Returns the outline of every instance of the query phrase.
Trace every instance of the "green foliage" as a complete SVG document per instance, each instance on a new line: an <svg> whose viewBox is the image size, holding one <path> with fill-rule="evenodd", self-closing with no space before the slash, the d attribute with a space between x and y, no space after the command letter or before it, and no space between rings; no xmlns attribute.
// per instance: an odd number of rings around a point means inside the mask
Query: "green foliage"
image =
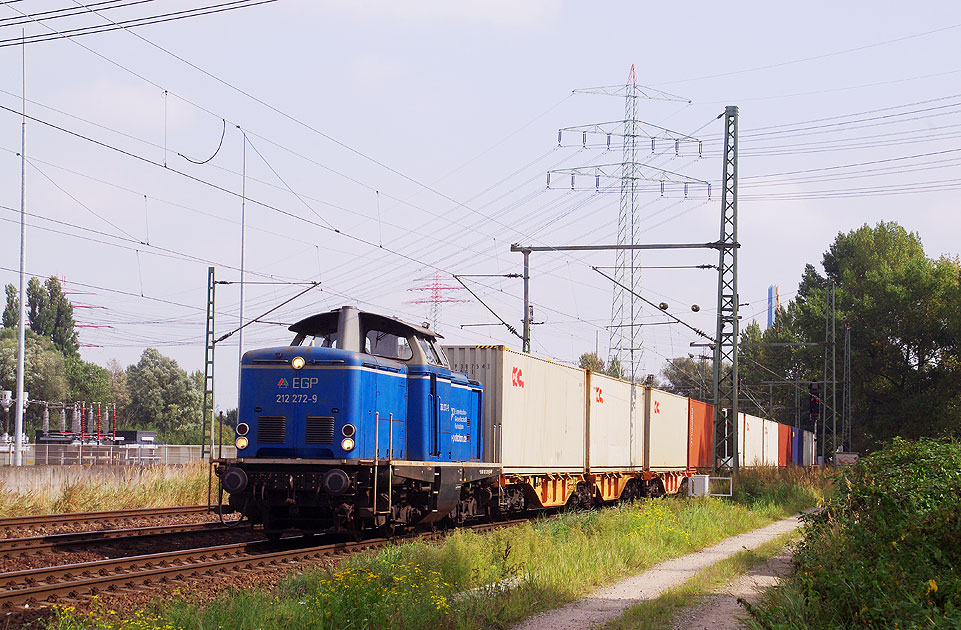
<svg viewBox="0 0 961 630"><path fill-rule="evenodd" d="M701 358L696 360L692 357L678 357L667 361L661 373L664 379L663 389L676 394L702 400L710 400L713 395L713 361Z"/></svg>
<svg viewBox="0 0 961 630"><path fill-rule="evenodd" d="M840 472L835 484L835 495L826 503L824 511L808 518L803 540L795 556L796 573L752 611L756 628L827 628L850 627L906 628L961 628L961 504L961 443L924 439L914 443L897 438L881 450Z"/></svg>
<svg viewBox="0 0 961 630"><path fill-rule="evenodd" d="M78 401L115 402L110 385L110 371L96 364L84 361L78 357L67 357L64 362L66 376L70 386L70 399Z"/></svg>
<svg viewBox="0 0 961 630"><path fill-rule="evenodd" d="M5 289L6 301L2 316L2 323L3 327L8 328L16 327L19 320L19 301L17 297L18 292L16 288L13 284L6 284Z"/></svg>
<svg viewBox="0 0 961 630"><path fill-rule="evenodd" d="M605 369L605 361L596 353L589 353L585 352L580 356L578 364L581 369L590 370L594 372L604 373Z"/></svg>
<svg viewBox="0 0 961 630"><path fill-rule="evenodd" d="M629 376L621 364L619 358L615 357L612 357L607 367L606 373L610 376L621 379L627 379Z"/></svg>
<svg viewBox="0 0 961 630"><path fill-rule="evenodd" d="M130 418L139 427L156 429L161 438L168 441L200 443L202 392L197 386L196 379L182 370L174 360L164 356L156 349L146 348L137 364L129 367L126 374L126 382L130 400L127 410Z"/></svg>
<svg viewBox="0 0 961 630"><path fill-rule="evenodd" d="M852 381L856 384L853 403L859 418L854 430L862 432L862 443L868 446L896 435L911 438L957 432L961 391L961 311L956 307L961 301L961 267L956 259L942 258L935 260L925 257L919 237L894 223L881 223L874 227L865 226L846 234L840 234L823 257L824 278L810 269L799 287L799 324L809 339L823 339L826 284L832 279L837 285L836 301L840 320L852 323Z"/></svg>
<svg viewBox="0 0 961 630"><path fill-rule="evenodd" d="M337 567L313 567L290 577L274 589L249 589L225 592L200 604L189 597L149 611L125 611L125 616L151 620L155 627L198 628L226 628L399 629L447 628L452 629L505 628L534 613L561 605L599 585L642 571L662 561L709 546L726 537L762 526L813 504L815 495L803 487L793 500L779 503L761 490L746 503L705 498L648 500L590 512L573 512L483 534L462 530L451 533L439 544L422 541L399 543L368 554L351 554ZM60 613L46 626L51 630L125 628L123 619L101 626L102 615L92 619L71 613ZM775 472L766 478L784 481Z"/></svg>
<svg viewBox="0 0 961 630"><path fill-rule="evenodd" d="M67 399L69 395L69 382L65 375L65 359L49 340L39 336L29 329L25 331L24 382L25 391L29 392L30 400L48 400L58 401ZM4 328L0 333L0 388L16 391L17 350L17 332L15 328ZM29 436L40 426L42 411L37 405L30 405L26 414L25 430Z"/></svg>
<svg viewBox="0 0 961 630"><path fill-rule="evenodd" d="M30 279L27 290L28 321L31 329L36 333L51 340L66 357L77 356L79 347L78 337L73 317L73 308L63 291L60 282L55 276L50 276L43 285L36 277Z"/></svg>

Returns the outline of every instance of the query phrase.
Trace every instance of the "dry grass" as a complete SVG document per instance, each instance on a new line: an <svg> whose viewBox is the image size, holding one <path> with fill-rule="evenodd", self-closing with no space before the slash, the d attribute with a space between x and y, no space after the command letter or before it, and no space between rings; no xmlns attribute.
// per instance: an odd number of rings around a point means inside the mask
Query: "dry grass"
<svg viewBox="0 0 961 630"><path fill-rule="evenodd" d="M164 466L132 467L116 477L101 477L93 476L50 491L8 492L0 481L0 516L13 516L170 506L188 505L207 503L208 465L199 462L180 466Z"/></svg>

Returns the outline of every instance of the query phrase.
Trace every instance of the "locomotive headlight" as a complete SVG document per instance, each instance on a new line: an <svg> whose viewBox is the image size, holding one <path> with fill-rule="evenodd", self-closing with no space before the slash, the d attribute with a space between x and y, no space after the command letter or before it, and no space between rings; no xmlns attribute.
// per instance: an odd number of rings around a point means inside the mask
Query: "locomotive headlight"
<svg viewBox="0 0 961 630"><path fill-rule="evenodd" d="M235 443L237 450L241 450L245 449L248 445L248 438L241 436L236 439Z"/></svg>
<svg viewBox="0 0 961 630"><path fill-rule="evenodd" d="M295 356L291 361L291 365L294 369L299 370L303 368L305 364L305 359L300 356Z"/></svg>
<svg viewBox="0 0 961 630"><path fill-rule="evenodd" d="M355 443L352 438L344 438L341 443L342 449L345 451L350 451L354 449Z"/></svg>
<svg viewBox="0 0 961 630"><path fill-rule="evenodd" d="M237 425L236 429L236 433L240 436L246 436L249 431L249 425L242 422Z"/></svg>

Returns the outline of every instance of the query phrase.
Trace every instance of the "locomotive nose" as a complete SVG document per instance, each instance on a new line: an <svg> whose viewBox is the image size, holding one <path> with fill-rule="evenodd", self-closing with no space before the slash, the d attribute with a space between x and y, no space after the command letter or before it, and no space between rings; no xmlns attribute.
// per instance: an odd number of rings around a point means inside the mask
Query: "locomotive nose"
<svg viewBox="0 0 961 630"><path fill-rule="evenodd" d="M331 495L339 495L345 492L350 487L350 478L342 469L332 469L326 473L323 479L323 487L326 492Z"/></svg>
<svg viewBox="0 0 961 630"><path fill-rule="evenodd" d="M246 473L242 469L235 467L229 467L224 473L222 477L222 482L224 490L230 494L236 494L242 492L246 487L248 483L248 479Z"/></svg>

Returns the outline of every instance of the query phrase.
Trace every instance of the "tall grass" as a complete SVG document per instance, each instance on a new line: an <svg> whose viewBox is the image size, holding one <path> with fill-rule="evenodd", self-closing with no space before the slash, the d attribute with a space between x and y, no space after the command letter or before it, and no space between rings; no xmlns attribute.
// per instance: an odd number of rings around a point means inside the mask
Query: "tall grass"
<svg viewBox="0 0 961 630"><path fill-rule="evenodd" d="M21 492L8 492L0 481L0 516L13 516L170 506L206 503L208 483L208 466L198 462L176 467L131 467L119 476L102 478L93 476L54 490Z"/></svg>
<svg viewBox="0 0 961 630"><path fill-rule="evenodd" d="M961 628L961 444L927 439L913 443L897 439L881 450L838 473L834 494L820 514L809 516L803 539L794 557L796 572L751 610L754 628Z"/></svg>
<svg viewBox="0 0 961 630"><path fill-rule="evenodd" d="M604 510L563 514L515 527L482 534L462 530L454 532L440 544L408 542L363 555L352 555L334 569L310 568L287 578L276 589L228 591L200 605L192 598L160 605L139 618L155 618L157 625L179 628L259 628L266 630L286 628L349 629L503 628L535 612L561 605L602 584L645 570L660 562L714 544L723 538L759 527L815 504L821 498L815 483L793 490L762 490L763 478L773 482L782 478L772 473L756 479L756 490L735 500L672 498L631 503ZM76 615L60 615L49 624L55 630L84 627Z"/></svg>

